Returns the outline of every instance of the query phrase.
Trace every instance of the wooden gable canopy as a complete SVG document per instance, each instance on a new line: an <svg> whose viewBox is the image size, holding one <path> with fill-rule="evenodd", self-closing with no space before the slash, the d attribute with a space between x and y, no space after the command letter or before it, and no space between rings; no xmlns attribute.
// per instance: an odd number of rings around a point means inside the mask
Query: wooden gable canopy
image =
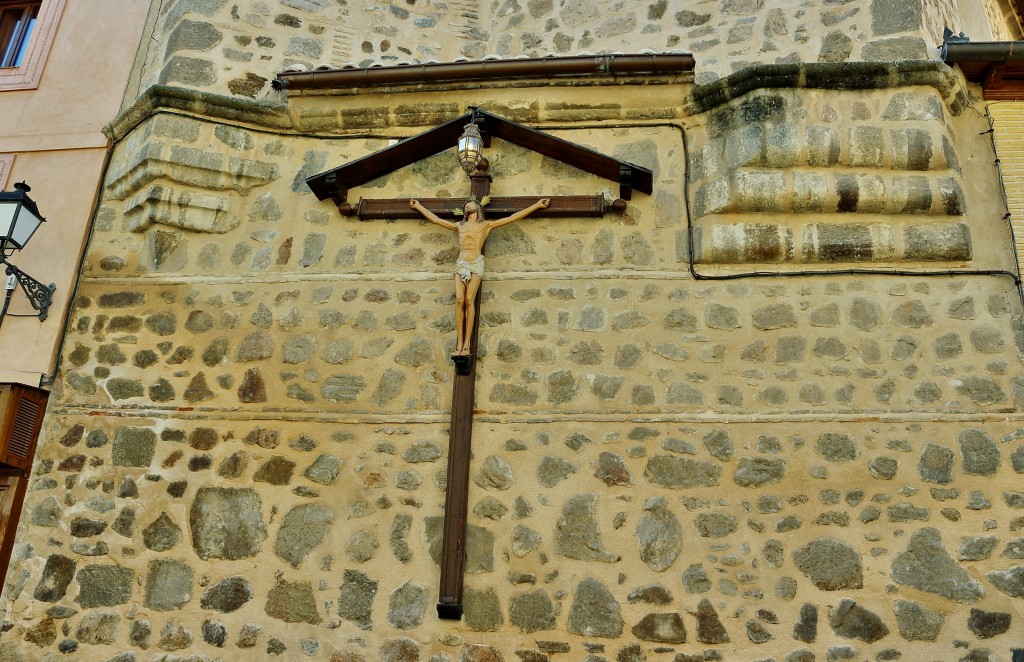
<svg viewBox="0 0 1024 662"><path fill-rule="evenodd" d="M474 110L422 133L344 165L307 178L306 183L320 201L331 198L338 206L345 202L350 189L451 148L455 147L465 125L474 121L480 128L486 147L491 137L496 137L619 184L621 199L630 200L633 189L648 194L653 192L653 173L649 169L604 155L598 152L479 109Z"/></svg>

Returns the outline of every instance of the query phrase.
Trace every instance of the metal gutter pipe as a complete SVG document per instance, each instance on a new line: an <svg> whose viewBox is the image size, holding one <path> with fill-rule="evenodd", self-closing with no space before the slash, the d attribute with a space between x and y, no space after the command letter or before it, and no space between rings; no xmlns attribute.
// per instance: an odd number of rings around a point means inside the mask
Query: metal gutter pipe
<svg viewBox="0 0 1024 662"><path fill-rule="evenodd" d="M562 76L612 76L621 75L682 74L694 71L693 54L669 54L577 56L423 64L413 64L306 72L281 72L271 84L278 90L306 90L478 80L521 78L548 78Z"/></svg>
<svg viewBox="0 0 1024 662"><path fill-rule="evenodd" d="M967 42L944 42L941 47L940 56L943 62L950 64L969 62L995 62L1018 61L1024 60L1024 42L1018 41L1003 41L1001 42L979 42L975 43Z"/></svg>

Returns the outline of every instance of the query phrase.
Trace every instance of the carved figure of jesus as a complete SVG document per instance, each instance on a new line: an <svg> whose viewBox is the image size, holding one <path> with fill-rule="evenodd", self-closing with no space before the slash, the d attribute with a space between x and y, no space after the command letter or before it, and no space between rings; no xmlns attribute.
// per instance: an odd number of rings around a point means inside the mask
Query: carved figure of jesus
<svg viewBox="0 0 1024 662"><path fill-rule="evenodd" d="M442 219L424 207L415 199L410 200L410 207L417 210L429 221L447 229L457 232L460 252L454 269L457 342L453 356L469 355L472 332L476 314L475 298L484 274L483 246L490 232L494 229L522 219L538 209L549 207L550 198L542 198L532 205L507 217L490 221L485 220L483 207L473 199L464 205L462 221L454 222Z"/></svg>

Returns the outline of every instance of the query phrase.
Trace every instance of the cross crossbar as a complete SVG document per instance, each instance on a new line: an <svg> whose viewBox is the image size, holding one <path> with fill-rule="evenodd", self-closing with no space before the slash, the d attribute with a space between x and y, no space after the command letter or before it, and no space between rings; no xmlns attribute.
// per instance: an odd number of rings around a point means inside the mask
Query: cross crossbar
<svg viewBox="0 0 1024 662"><path fill-rule="evenodd" d="M602 217L607 211L624 211L625 203L619 200L609 203L602 195L592 196L551 196L549 207L532 212L531 218L545 217L554 218ZM409 199L361 199L357 205L348 208L349 213L364 221L392 219L422 219L422 214L409 207ZM521 211L537 201L537 196L529 197L491 197L486 209L487 216L505 216ZM451 198L418 199L424 207L442 218L457 219L467 199Z"/></svg>

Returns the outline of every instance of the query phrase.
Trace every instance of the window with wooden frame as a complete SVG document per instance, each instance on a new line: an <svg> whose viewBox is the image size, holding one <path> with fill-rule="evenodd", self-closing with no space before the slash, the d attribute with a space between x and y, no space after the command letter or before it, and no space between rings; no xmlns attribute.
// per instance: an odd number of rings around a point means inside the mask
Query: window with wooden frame
<svg viewBox="0 0 1024 662"><path fill-rule="evenodd" d="M42 73L42 69L51 46L66 0L39 0L31 2L8 0L0 0L0 91L37 88Z"/></svg>
<svg viewBox="0 0 1024 662"><path fill-rule="evenodd" d="M0 154L0 191L6 190L9 175L16 155L11 153L6 154Z"/></svg>
<svg viewBox="0 0 1024 662"><path fill-rule="evenodd" d="M39 11L42 3L38 2L4 4L0 5L0 68L19 67L25 57L32 34L37 23Z"/></svg>

